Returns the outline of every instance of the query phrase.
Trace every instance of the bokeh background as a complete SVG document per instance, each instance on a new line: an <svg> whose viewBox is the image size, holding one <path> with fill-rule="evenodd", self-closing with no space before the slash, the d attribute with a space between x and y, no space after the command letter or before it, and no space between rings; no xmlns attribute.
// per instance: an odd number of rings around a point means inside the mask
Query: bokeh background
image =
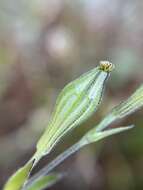
<svg viewBox="0 0 143 190"><path fill-rule="evenodd" d="M35 144L39 138L47 124L57 96L61 89L69 82L97 65L100 60L108 60L115 64L116 68L112 74L106 88L102 104L99 110L92 118L77 129L71 134L67 135L51 154L40 162L36 169L38 170L66 148L75 142L88 130L93 126L115 105L129 96L143 81L143 27L142 23L143 17L143 2L139 0L78 0L74 1L66 0L0 0L0 189L9 176L27 161L35 150ZM67 172L65 178L49 189L66 190L64 189L87 190L143 190L143 111L141 110L115 125L113 127L135 123L136 127L130 131L124 133L107 139L100 145L94 144L83 149L67 160L57 168L57 172Z"/></svg>

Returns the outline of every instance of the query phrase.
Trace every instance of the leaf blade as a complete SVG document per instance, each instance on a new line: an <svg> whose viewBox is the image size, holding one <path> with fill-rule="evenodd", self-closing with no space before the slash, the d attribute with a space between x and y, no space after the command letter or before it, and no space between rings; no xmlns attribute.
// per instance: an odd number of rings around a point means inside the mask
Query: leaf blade
<svg viewBox="0 0 143 190"><path fill-rule="evenodd" d="M11 176L7 182L4 187L4 190L20 190L27 179L30 173L30 171L33 165L33 162L31 161L29 162L24 166L19 169Z"/></svg>
<svg viewBox="0 0 143 190"><path fill-rule="evenodd" d="M128 125L130 126L122 127L114 128L103 131L97 132L95 128L94 128L88 132L83 136L83 141L86 141L83 143L88 144L93 143L105 138L109 136L117 134L128 130L133 128L135 126L133 125Z"/></svg>

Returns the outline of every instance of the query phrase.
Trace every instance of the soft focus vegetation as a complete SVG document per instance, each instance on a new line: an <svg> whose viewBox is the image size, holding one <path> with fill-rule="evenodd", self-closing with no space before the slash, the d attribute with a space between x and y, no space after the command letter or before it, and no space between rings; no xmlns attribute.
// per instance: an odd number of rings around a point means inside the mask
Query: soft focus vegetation
<svg viewBox="0 0 143 190"><path fill-rule="evenodd" d="M95 124L115 105L122 100L126 99L143 81L142 73L143 69L142 41L143 31L141 23L143 15L143 8L142 1L114 0L79 0L75 1L61 0L37 0L33 1L23 0L0 0L0 153L0 186L1 188L9 176L13 173L28 160L35 151L35 144L41 135L49 120L51 112L57 96L59 92L67 83L81 74L95 67L100 60L107 59L114 63L116 67L110 78L104 99L99 111L79 128L69 135L56 147L55 152L48 157L44 158L34 172L50 161L57 155L72 144ZM94 144L83 149L70 159L57 168L58 172L67 171L68 173L66 180L62 180L54 186L54 189L79 189L116 190L120 189L139 190L143 190L143 177L142 173L143 157L143 126L142 111L138 111L122 122L122 126L134 123L136 127L128 133L118 135L107 140L105 145L100 147ZM115 123L112 127L116 127Z"/></svg>

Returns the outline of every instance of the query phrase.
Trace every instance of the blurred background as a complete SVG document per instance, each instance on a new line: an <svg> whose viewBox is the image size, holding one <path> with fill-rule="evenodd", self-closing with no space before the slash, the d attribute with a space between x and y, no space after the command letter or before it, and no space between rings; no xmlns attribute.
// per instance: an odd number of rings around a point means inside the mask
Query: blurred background
<svg viewBox="0 0 143 190"><path fill-rule="evenodd" d="M78 0L74 1L66 0L10 0L0 0L0 186L1 188L9 176L27 161L34 152L36 143L48 123L57 96L62 88L69 82L97 65L100 60L108 60L115 64L116 68L112 74L106 88L102 104L96 114L88 121L78 128L71 134L67 135L51 154L40 162L35 171L38 170L66 148L75 142L88 130L92 127L115 105L122 100L126 99L143 81L143 27L142 23L143 15L143 2L139 0ZM86 147L67 160L57 168L57 172L67 172L65 178L49 189L62 190L68 189L83 190L143 190L143 112L142 109L113 127L135 123L136 127L130 131L106 139L103 144L94 144Z"/></svg>

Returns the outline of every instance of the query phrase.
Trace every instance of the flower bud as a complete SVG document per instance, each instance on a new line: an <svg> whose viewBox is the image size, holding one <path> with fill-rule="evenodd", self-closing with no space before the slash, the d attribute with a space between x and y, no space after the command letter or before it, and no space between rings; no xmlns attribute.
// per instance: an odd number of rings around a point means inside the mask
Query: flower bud
<svg viewBox="0 0 143 190"><path fill-rule="evenodd" d="M50 122L45 132L39 141L37 145L37 154L43 155L48 154L53 147L60 139L63 136L70 130L74 128L90 117L97 109L98 106L101 101L102 96L105 83L109 75L109 74L113 68L112 64L106 61L102 61L99 66L82 75L82 76L68 84L62 91L59 96L56 103L55 110L52 115L51 121Z"/></svg>

